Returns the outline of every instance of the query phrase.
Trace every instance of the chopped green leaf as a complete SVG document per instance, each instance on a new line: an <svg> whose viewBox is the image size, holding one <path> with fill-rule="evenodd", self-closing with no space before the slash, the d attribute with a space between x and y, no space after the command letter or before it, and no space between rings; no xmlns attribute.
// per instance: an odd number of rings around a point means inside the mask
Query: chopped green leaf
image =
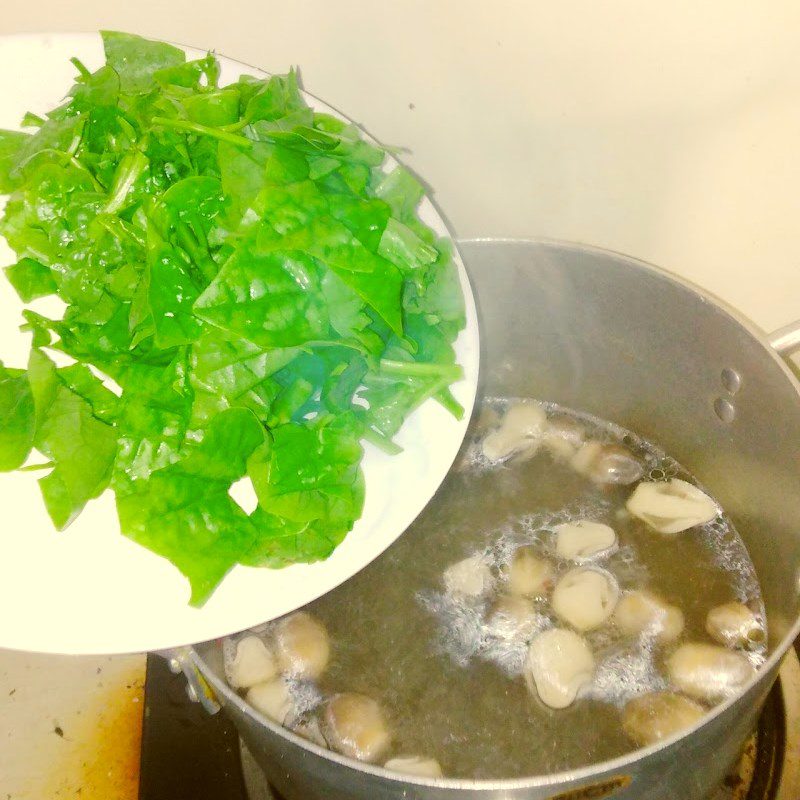
<svg viewBox="0 0 800 800"><path fill-rule="evenodd" d="M21 311L20 325L34 340L27 371L0 368L0 471L21 468L48 472L40 481L46 507L57 528L65 528L89 501L108 487L115 493L121 528L134 541L171 560L190 579L193 604L200 605L236 563L277 567L327 558L359 519L364 505L363 439L396 453L392 438L412 411L430 397L456 415L464 413L448 389L462 375L452 346L464 323L464 301L450 247L416 216L423 186L402 167L384 172L385 149L366 141L357 126L309 107L294 72L219 86L220 66L213 53L189 62L180 48L125 33L104 32L105 64L94 72L73 58L76 77L63 102L45 116L25 115L31 133L0 131L0 192L10 193L0 217L0 231L17 256L4 273L24 303L53 294L66 306L55 320L29 309ZM233 500L228 490L245 475L253 482L260 506L248 515ZM68 355L78 363L58 369L41 348ZM34 448L43 455L38 464L23 466Z"/></svg>
<svg viewBox="0 0 800 800"><path fill-rule="evenodd" d="M133 93L143 92L151 88L154 81L154 76L158 71L184 64L186 55L179 49L163 42L151 41L135 35L110 31L103 31L102 36L107 65L115 70L119 76L122 90Z"/></svg>
<svg viewBox="0 0 800 800"><path fill-rule="evenodd" d="M0 361L0 472L15 470L23 465L32 448L35 429L35 413L34 404L26 372L22 370L5 368Z"/></svg>
<svg viewBox="0 0 800 800"><path fill-rule="evenodd" d="M13 168L16 164L20 150L30 137L30 134L14 131L0 130L0 192L11 192L16 186L16 181L12 179L11 174Z"/></svg>
<svg viewBox="0 0 800 800"><path fill-rule="evenodd" d="M57 286L50 269L32 258L24 257L16 264L5 269L6 276L23 302L29 302L37 298L55 293Z"/></svg>
<svg viewBox="0 0 800 800"><path fill-rule="evenodd" d="M49 359L40 350L33 350L30 357L28 375L36 415L35 447L55 464L53 470L39 481L46 507L56 527L61 531L71 523L89 500L100 495L109 483L117 446L117 438L114 428L95 417L91 405L79 394L75 392Z"/></svg>
<svg viewBox="0 0 800 800"><path fill-rule="evenodd" d="M148 479L133 484L131 493L117 492L117 506L122 530L125 535L172 561L189 578L192 588L191 603L201 605L229 570L243 559L253 546L255 531L245 512L233 501L228 492L232 483L245 473L248 458L264 441L264 430L252 413L243 409L231 409L218 415L209 427L202 443L181 460L150 475Z"/></svg>

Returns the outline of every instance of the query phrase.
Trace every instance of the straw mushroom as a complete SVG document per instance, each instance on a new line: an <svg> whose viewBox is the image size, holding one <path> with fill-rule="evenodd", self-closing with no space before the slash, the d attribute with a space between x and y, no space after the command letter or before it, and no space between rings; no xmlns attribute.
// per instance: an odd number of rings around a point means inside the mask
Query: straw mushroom
<svg viewBox="0 0 800 800"><path fill-rule="evenodd" d="M574 470L587 478L596 460L599 456L602 450L602 443L595 441L590 441L585 443L580 447L572 458L570 464Z"/></svg>
<svg viewBox="0 0 800 800"><path fill-rule="evenodd" d="M509 407L499 427L491 432L484 438L482 446L483 453L490 461L502 461L515 454L534 455L547 424L546 412L537 404L526 402L517 402Z"/></svg>
<svg viewBox="0 0 800 800"><path fill-rule="evenodd" d="M435 779L443 777L443 772L439 763L436 759L417 756L401 756L388 760L384 765L385 769L401 773L415 776Z"/></svg>
<svg viewBox="0 0 800 800"><path fill-rule="evenodd" d="M297 709L288 684L282 677L273 680L258 684L250 688L245 696L246 701L254 708L278 724L285 725L294 715Z"/></svg>
<svg viewBox="0 0 800 800"><path fill-rule="evenodd" d="M536 636L530 644L525 664L525 679L531 693L535 692L546 706L556 709L566 708L573 702L582 688L591 682L595 668L595 661L589 646L582 637L572 631L555 628L543 632Z"/></svg>
<svg viewBox="0 0 800 800"><path fill-rule="evenodd" d="M645 590L636 590L625 593L619 601L614 612L614 621L621 631L629 635L638 635L642 633L654 636L660 643L669 643L677 640L684 629L684 616L680 608L670 604L655 594Z"/></svg>
<svg viewBox="0 0 800 800"><path fill-rule="evenodd" d="M391 736L382 711L377 702L364 695L353 693L345 693L334 696L327 704L324 711L322 723L323 734L331 748L344 755L364 762L373 763L381 759L389 748Z"/></svg>
<svg viewBox="0 0 800 800"><path fill-rule="evenodd" d="M535 608L532 601L523 597L511 595L502 595L492 604L488 618L488 625L491 632L501 637L510 638L523 634L531 629L536 616Z"/></svg>
<svg viewBox="0 0 800 800"><path fill-rule="evenodd" d="M666 661L667 672L671 681L679 690L695 699L710 702L717 702L741 689L754 676L754 668L744 655L719 646L699 643L687 643L679 647Z"/></svg>
<svg viewBox="0 0 800 800"><path fill-rule="evenodd" d="M674 478L666 482L644 482L639 484L627 502L626 507L631 514L647 523L652 529L665 534L674 534L711 521L719 514L719 508L711 498L695 486L683 480Z"/></svg>
<svg viewBox="0 0 800 800"><path fill-rule="evenodd" d="M448 594L465 597L478 597L490 592L494 583L494 578L487 558L482 554L477 554L454 564L447 568L443 575L444 584Z"/></svg>
<svg viewBox="0 0 800 800"><path fill-rule="evenodd" d="M263 640L256 636L249 635L236 642L232 640L226 640L223 644L223 656L225 676L230 686L235 689L247 689L257 684L269 681L277 675L278 670L274 656L267 647Z"/></svg>
<svg viewBox="0 0 800 800"><path fill-rule="evenodd" d="M506 571L508 591L513 595L527 597L542 595L551 588L554 574L553 566L550 562L538 556L534 548L529 545L523 545L516 550Z"/></svg>
<svg viewBox="0 0 800 800"><path fill-rule="evenodd" d="M644 747L669 737L696 724L706 713L704 708L693 700L671 692L656 692L635 697L626 704L622 716L622 726L625 733L635 744Z"/></svg>
<svg viewBox="0 0 800 800"><path fill-rule="evenodd" d="M316 717L311 717L294 726L293 730L296 734L309 741L323 748L327 748L328 745L322 733L320 722Z"/></svg>
<svg viewBox="0 0 800 800"><path fill-rule="evenodd" d="M585 441L585 430L577 421L569 417L559 417L550 420L542 439L543 445L555 458L566 461L572 458Z"/></svg>
<svg viewBox="0 0 800 800"><path fill-rule="evenodd" d="M714 640L729 647L739 647L763 642L765 636L763 627L751 609L739 602L730 602L711 609L707 615L706 624L706 630Z"/></svg>
<svg viewBox="0 0 800 800"><path fill-rule="evenodd" d="M283 672L296 678L314 680L319 678L327 666L330 655L330 646L328 634L323 625L306 612L300 610L279 621L275 629L274 636L276 655L280 666Z"/></svg>
<svg viewBox="0 0 800 800"><path fill-rule="evenodd" d="M619 595L618 585L610 573L593 567L577 567L565 573L557 583L551 599L552 608L558 616L573 627L581 631L587 631L598 627L608 620L614 611Z"/></svg>
<svg viewBox="0 0 800 800"><path fill-rule="evenodd" d="M609 526L601 523L585 520L580 520L557 525L554 529L556 540L556 554L561 558L575 561L580 563L610 553L614 548L617 542L616 532Z"/></svg>
<svg viewBox="0 0 800 800"><path fill-rule="evenodd" d="M643 467L640 461L624 446L614 443L603 443L596 441L588 441L572 457L571 464L574 470L598 484L627 485L639 480L643 474Z"/></svg>
<svg viewBox="0 0 800 800"><path fill-rule="evenodd" d="M603 445L602 449L594 461L588 475L593 481L599 484L628 485L635 482L641 478L644 472L643 465L629 450L621 445L612 443Z"/></svg>

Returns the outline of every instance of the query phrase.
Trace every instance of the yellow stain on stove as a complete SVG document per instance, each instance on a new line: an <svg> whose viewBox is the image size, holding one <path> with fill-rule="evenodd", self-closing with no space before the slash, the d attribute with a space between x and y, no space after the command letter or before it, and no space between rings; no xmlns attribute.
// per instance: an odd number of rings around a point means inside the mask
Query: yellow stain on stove
<svg viewBox="0 0 800 800"><path fill-rule="evenodd" d="M139 763L144 697L145 658L141 656L86 658L57 657L0 652L0 798L14 800L136 800L138 793Z"/></svg>

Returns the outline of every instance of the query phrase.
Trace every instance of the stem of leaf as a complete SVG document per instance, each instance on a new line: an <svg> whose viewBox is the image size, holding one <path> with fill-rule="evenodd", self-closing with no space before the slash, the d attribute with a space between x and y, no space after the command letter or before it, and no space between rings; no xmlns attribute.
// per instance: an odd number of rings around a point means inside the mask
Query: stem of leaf
<svg viewBox="0 0 800 800"><path fill-rule="evenodd" d="M47 461L49 462L38 464L32 464L21 467L19 469L20 472L34 471L51 468L55 466L55 463L52 461Z"/></svg>
<svg viewBox="0 0 800 800"><path fill-rule="evenodd" d="M373 428L368 427L364 430L363 439L377 447L384 452L390 455L396 455L402 452L402 448L390 439Z"/></svg>
<svg viewBox="0 0 800 800"><path fill-rule="evenodd" d="M145 236L139 227L128 223L116 216L102 215L98 215L96 219L98 225L119 238L123 236L140 247L144 248L146 244Z"/></svg>
<svg viewBox="0 0 800 800"><path fill-rule="evenodd" d="M435 399L449 412L458 420L462 419L465 411L462 405L457 401L448 388L441 391L435 395Z"/></svg>
<svg viewBox="0 0 800 800"><path fill-rule="evenodd" d="M91 72L87 68L77 57L70 58L70 62L75 66L82 78L87 78L91 76Z"/></svg>
<svg viewBox="0 0 800 800"><path fill-rule="evenodd" d="M124 205L126 198L132 186L147 166L149 162L146 156L136 148L127 154L120 163L117 169L109 198L103 209L103 213L114 214Z"/></svg>
<svg viewBox="0 0 800 800"><path fill-rule="evenodd" d="M445 380L447 384L457 381L463 377L463 369L458 365L447 365L400 361L388 359L381 359L380 364L381 373L403 377L414 377L425 378L440 377Z"/></svg>
<svg viewBox="0 0 800 800"><path fill-rule="evenodd" d="M190 257L193 262L199 269L206 282L210 282L216 275L216 266L208 252L200 245L195 235L187 224L181 221L177 223L176 230L181 245Z"/></svg>
<svg viewBox="0 0 800 800"><path fill-rule="evenodd" d="M172 119L156 116L152 118L152 124L159 126L201 135L212 137L239 147L251 147L252 141L246 137L231 133L219 128L213 128L197 123L186 120Z"/></svg>

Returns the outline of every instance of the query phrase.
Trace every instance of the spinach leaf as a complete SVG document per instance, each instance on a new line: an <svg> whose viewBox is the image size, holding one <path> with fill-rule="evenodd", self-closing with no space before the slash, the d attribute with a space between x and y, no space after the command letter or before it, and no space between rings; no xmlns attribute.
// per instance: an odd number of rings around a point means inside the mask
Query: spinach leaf
<svg viewBox="0 0 800 800"><path fill-rule="evenodd" d="M102 31L102 37L107 65L115 70L119 76L122 89L127 92L135 93L145 91L151 87L154 81L154 76L158 71L183 64L186 60L183 51L171 45L162 42L152 41L130 34L111 31Z"/></svg>
<svg viewBox="0 0 800 800"><path fill-rule="evenodd" d="M32 448L35 429L35 413L34 404L27 376L24 370L6 368L0 361L0 472L15 470L25 462Z"/></svg>
<svg viewBox="0 0 800 800"><path fill-rule="evenodd" d="M39 481L45 504L56 527L61 531L72 522L89 500L100 495L108 485L117 448L117 436L114 428L95 417L91 406L86 399L76 392L47 356L38 350L32 350L28 367L28 377L35 408L36 427L34 441L35 447L55 464L53 470Z"/></svg>
<svg viewBox="0 0 800 800"><path fill-rule="evenodd" d="M130 492L117 492L117 506L122 530L125 535L173 562L188 578L192 587L191 604L201 605L231 568L241 561L253 546L255 530L247 515L228 494L231 484L245 473L248 458L264 441L264 430L252 413L243 409L231 409L219 414L208 427L203 442L181 460L153 473L146 479L132 484Z"/></svg>
<svg viewBox="0 0 800 800"><path fill-rule="evenodd" d="M15 264L5 269L6 276L23 302L29 302L37 298L55 293L57 286L50 269L37 261L33 259L25 257Z"/></svg>
<svg viewBox="0 0 800 800"><path fill-rule="evenodd" d="M16 188L17 181L12 179L11 172L18 159L18 154L25 142L29 139L30 135L25 133L0 129L0 192L9 192Z"/></svg>
<svg viewBox="0 0 800 800"><path fill-rule="evenodd" d="M28 371L0 367L0 471L20 468L34 448L53 463L40 485L47 510L60 530L108 486L115 494L123 533L172 561L191 581L193 603L201 604L236 563L278 566L327 558L350 530L364 509L363 438L396 452L392 438L419 403L433 397L456 415L463 413L447 388L461 376L452 345L464 324L464 302L450 247L416 216L424 188L402 167L384 172L385 151L364 139L357 127L307 106L295 71L263 79L247 76L221 87L219 63L212 53L188 62L180 48L128 34L104 32L105 64L93 73L74 59L78 74L64 101L42 118L29 113L22 122L33 132L0 131L0 192L10 193L0 218L0 231L17 256L4 272L23 303L54 294L66 307L57 320L27 309L21 311L22 328L33 335ZM260 506L249 516L231 499L229 488L244 475L253 482ZM42 348L60 351L78 363L58 369Z"/></svg>

